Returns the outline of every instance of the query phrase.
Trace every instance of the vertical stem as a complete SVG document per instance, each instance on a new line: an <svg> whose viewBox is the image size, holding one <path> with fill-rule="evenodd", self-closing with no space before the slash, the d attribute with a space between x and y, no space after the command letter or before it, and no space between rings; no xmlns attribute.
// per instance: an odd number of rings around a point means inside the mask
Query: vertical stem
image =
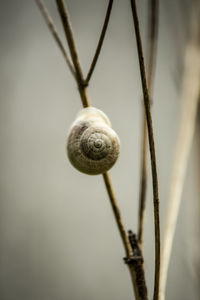
<svg viewBox="0 0 200 300"><path fill-rule="evenodd" d="M157 51L158 24L159 8L159 0L149 0L149 17L148 26L149 30L148 35L148 50L147 54L148 78L148 90L151 99L153 92L153 83L154 79L155 63ZM143 245L144 223L146 200L147 181L148 175L148 158L147 154L148 140L145 111L143 109L142 128L142 146L141 169L140 183L139 206L139 210L138 233L138 239L141 249Z"/></svg>
<svg viewBox="0 0 200 300"><path fill-rule="evenodd" d="M87 84L84 79L83 76L77 50L76 48L72 30L69 19L69 16L63 0L56 0L58 8L62 21L70 51L76 74L78 87L82 101L83 106L86 107L90 106L90 103L88 99L87 92L86 88ZM132 254L132 249L122 220L116 197L114 191L110 177L108 172L103 174L103 177L109 197L113 211L117 224L120 234L124 247L127 257L131 257L133 253ZM137 300L143 300L139 296L138 286L136 282L136 275L134 270L131 265L128 265L131 275L132 282L135 295Z"/></svg>
<svg viewBox="0 0 200 300"><path fill-rule="evenodd" d="M144 225L145 210L146 202L147 180L147 169L148 158L147 154L148 146L148 139L147 132L146 117L145 112L143 107L142 128L142 138L141 142L142 148L141 167L140 183L139 200L139 210L138 229L138 241L142 250L143 247Z"/></svg>
<svg viewBox="0 0 200 300"><path fill-rule="evenodd" d="M109 2L105 20L99 42L86 80L84 79L78 55L77 49L75 43L67 9L65 5L64 0L56 0L59 13L62 21L68 44L72 60L74 67L72 66L70 61L67 56L67 61L70 68L76 80L81 98L83 107L90 107L90 102L87 93L87 89L88 82L93 72L101 49L105 35L110 16L113 0L109 0ZM125 262L132 261L133 257L133 251L127 234L123 223L120 211L118 206L117 201L112 184L111 179L108 172L102 174L109 197L113 211L119 231L126 254ZM140 277L136 272L134 265L131 263L127 263L130 273L132 281L135 296L137 300L144 300L148 299L143 297L144 293L144 289L142 289L138 281ZM65 57L66 53L61 41L55 29L55 27L44 5L40 0L36 0L38 3L40 8L51 31L60 47Z"/></svg>
<svg viewBox="0 0 200 300"><path fill-rule="evenodd" d="M185 68L183 82L181 101L182 105L180 126L178 136L174 161L173 165L172 176L170 184L169 204L168 205L166 222L163 242L161 262L160 291L160 300L165 300L165 294L168 270L169 266L173 242L177 221L180 205L187 165L191 146L194 133L196 117L198 106L200 90L200 48L195 41L191 40L186 47L185 60Z"/></svg>
<svg viewBox="0 0 200 300"><path fill-rule="evenodd" d="M108 194L112 208L115 218L120 234L125 251L127 258L132 258L133 254L130 242L124 226L119 208L112 184L109 173L107 172L103 174L102 173L104 181ZM143 300L140 296L139 285L137 284L136 277L136 273L134 268L132 264L128 264L128 266L130 273L133 287L136 300Z"/></svg>
<svg viewBox="0 0 200 300"><path fill-rule="evenodd" d="M126 231L124 225L122 221L121 215L117 201L111 181L110 176L108 172L105 173L101 175L103 175L104 182L106 186L109 197L114 214L116 221L120 234L124 247L126 254L129 257L131 257L133 253L132 254L132 250Z"/></svg>
<svg viewBox="0 0 200 300"><path fill-rule="evenodd" d="M67 9L65 4L63 0L56 0L58 9L63 25L63 26L69 47L70 52L71 56L74 66L76 72L78 88L81 98L83 106L83 107L87 107L90 106L90 102L88 97L87 92L85 81L83 76L81 67L78 55L78 53L73 36L73 34Z"/></svg>
<svg viewBox="0 0 200 300"><path fill-rule="evenodd" d="M151 102L152 101L151 96L153 93L153 86L154 80L155 66L157 51L158 30L159 8L159 0L150 0L149 9L150 13L149 20L149 31L148 36L149 34L148 41L148 57L147 61L148 71L147 77L148 83L148 89L150 97Z"/></svg>
<svg viewBox="0 0 200 300"><path fill-rule="evenodd" d="M154 140L153 128L152 119L151 113L150 100L148 92L146 77L141 39L139 26L139 22L136 7L135 0L131 0L131 4L133 16L138 52L138 56L140 68L141 78L143 93L145 110L147 122L148 135L149 141L149 145L151 160L152 177L153 185L153 193L154 215L155 239L155 270L154 291L154 295L153 300L157 300L159 296L159 290L160 268L160 227L159 204L159 199L158 180L157 171L156 158Z"/></svg>

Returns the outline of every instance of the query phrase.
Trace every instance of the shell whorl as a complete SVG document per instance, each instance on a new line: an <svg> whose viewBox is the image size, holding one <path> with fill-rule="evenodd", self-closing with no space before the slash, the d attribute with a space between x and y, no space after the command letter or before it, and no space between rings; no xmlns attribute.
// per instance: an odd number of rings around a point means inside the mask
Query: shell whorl
<svg viewBox="0 0 200 300"><path fill-rule="evenodd" d="M111 124L107 116L101 111L93 107L89 107L81 110L77 117L75 121L72 125L70 130L67 142L67 153L70 161L75 168L84 173L92 175L95 175L103 173L109 170L114 164L118 158L120 145L119 139L117 135L111 127Z"/></svg>

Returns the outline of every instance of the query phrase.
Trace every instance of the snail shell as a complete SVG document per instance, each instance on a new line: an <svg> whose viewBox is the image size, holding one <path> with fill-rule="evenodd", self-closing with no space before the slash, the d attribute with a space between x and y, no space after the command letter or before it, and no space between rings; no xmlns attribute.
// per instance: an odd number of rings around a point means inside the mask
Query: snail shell
<svg viewBox="0 0 200 300"><path fill-rule="evenodd" d="M95 175L103 173L109 170L113 166L117 159L119 154L120 142L118 137L114 130L111 128L111 124L107 116L101 111L93 107L89 107L81 110L78 115L74 123L72 124L67 141L67 153L70 161L75 168L84 173L92 175Z"/></svg>

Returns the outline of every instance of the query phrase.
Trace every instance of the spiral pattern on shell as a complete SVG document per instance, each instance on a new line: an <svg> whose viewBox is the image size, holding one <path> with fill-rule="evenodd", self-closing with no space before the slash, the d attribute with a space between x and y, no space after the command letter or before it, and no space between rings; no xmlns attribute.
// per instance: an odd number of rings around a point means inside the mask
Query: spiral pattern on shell
<svg viewBox="0 0 200 300"><path fill-rule="evenodd" d="M70 161L75 168L84 173L92 175L95 175L103 173L109 170L114 164L118 158L120 145L119 139L115 131L111 128L111 124L107 116L101 111L93 107L89 107L81 110L71 127L67 142L67 153Z"/></svg>

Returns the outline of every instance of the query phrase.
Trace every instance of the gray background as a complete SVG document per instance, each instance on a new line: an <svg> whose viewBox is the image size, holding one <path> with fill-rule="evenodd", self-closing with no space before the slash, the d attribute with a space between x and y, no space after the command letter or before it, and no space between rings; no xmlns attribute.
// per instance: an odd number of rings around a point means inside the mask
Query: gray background
<svg viewBox="0 0 200 300"><path fill-rule="evenodd" d="M130 278L122 259L124 252L101 176L89 176L79 173L70 165L65 152L65 145L68 129L81 107L81 104L75 83L34 1L0 1L0 112L1 165L0 174L1 195L0 210L0 300L107 300L133 299ZM111 171L113 182L126 227L136 230L138 205L139 181L142 95L132 18L129 1L115 1L109 26L103 49L89 87L89 93L92 105L104 111L109 117L121 141L121 153L118 161ZM163 231L174 148L177 136L180 111L180 90L182 58L187 29L189 1L166 1L161 1L157 65L153 114L158 165L161 205L161 227ZM181 209L175 239L167 289L167 299L173 300L186 299L194 300L199 299L198 284L195 267L198 263L199 243L196 229L199 225L197 220L198 212L198 178L199 165L196 141L192 148L185 184ZM67 1L84 72L86 74L95 49L108 1L70 0ZM149 184L145 231L145 266L149 291L151 296L154 276L154 249L152 191L150 179ZM147 8L147 1L139 1L138 6L144 44L146 46ZM64 36L54 1L45 1L49 9L64 40Z"/></svg>

